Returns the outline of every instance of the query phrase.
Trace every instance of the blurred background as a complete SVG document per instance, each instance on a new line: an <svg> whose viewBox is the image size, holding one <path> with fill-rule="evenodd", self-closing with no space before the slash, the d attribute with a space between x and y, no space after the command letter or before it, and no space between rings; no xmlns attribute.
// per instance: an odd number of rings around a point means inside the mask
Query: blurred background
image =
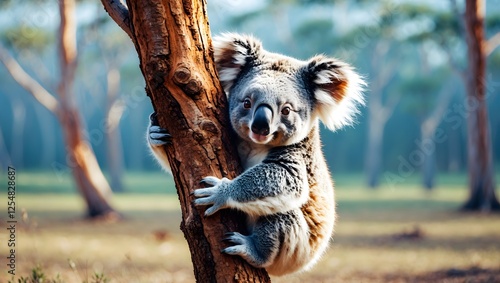
<svg viewBox="0 0 500 283"><path fill-rule="evenodd" d="M303 59L322 53L349 62L367 80L366 107L362 108L356 125L336 132L322 131L323 149L335 181L339 218L332 249L313 271L285 279L294 282L434 282L445 280L484 282L500 282L500 220L495 179L500 181L500 50L500 0L485 0L483 54L487 64L479 84L484 88L486 122L468 128L467 123L480 107L467 90L475 61L471 61L466 38L465 1L420 1L288 0L272 1L208 0L208 12L212 34L228 31L252 34L261 39L265 49ZM0 101L0 135L1 193L7 198L7 167L15 168L18 229L17 276L49 278L58 282L92 282L193 282L188 249L178 227L180 216L174 184L170 176L162 171L149 154L145 138L148 116L152 111L135 48L128 37L109 17L98 0L77 1L72 12L64 15L55 1L4 1L0 2ZM484 144L467 142L473 129L486 134L486 155L479 159L480 166L469 161L468 154ZM74 44L60 45L61 19L65 19L76 28ZM6 225L7 208L3 195L0 216L2 228ZM1 233L0 255L7 254L6 234ZM2 266L0 282L13 280Z"/></svg>

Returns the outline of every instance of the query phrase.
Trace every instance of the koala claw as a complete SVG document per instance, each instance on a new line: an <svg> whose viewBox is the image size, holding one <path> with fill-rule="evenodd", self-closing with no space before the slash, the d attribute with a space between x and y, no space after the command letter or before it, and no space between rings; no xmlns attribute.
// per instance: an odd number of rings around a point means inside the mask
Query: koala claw
<svg viewBox="0 0 500 283"><path fill-rule="evenodd" d="M243 235L237 232L229 232L224 235L227 237L222 240L229 242L234 245L228 247L223 249L222 252L227 254L234 255L241 255L246 254L246 247L248 243L247 244L246 236Z"/></svg>
<svg viewBox="0 0 500 283"><path fill-rule="evenodd" d="M151 126L149 130L149 137L152 144L156 145L160 145L171 144L172 138L172 137L166 130L161 128L158 126Z"/></svg>
<svg viewBox="0 0 500 283"><path fill-rule="evenodd" d="M224 235L227 237L222 240L225 241L235 244L237 244L242 245L246 243L245 238L245 236L237 232L229 232Z"/></svg>
<svg viewBox="0 0 500 283"><path fill-rule="evenodd" d="M246 254L246 250L244 245L234 245L236 246L231 246L223 249L222 252L223 253L231 255L244 255Z"/></svg>
<svg viewBox="0 0 500 283"><path fill-rule="evenodd" d="M203 193L197 193L197 189L194 194L196 198L197 197L201 197L195 200L194 203L197 206L211 206L205 210L205 216L210 216L214 214L216 212L224 207L225 200L222 200L215 195L204 196L200 195ZM200 189L203 190L207 190L205 189Z"/></svg>
<svg viewBox="0 0 500 283"><path fill-rule="evenodd" d="M225 178L219 179L215 177L210 176L205 178L201 182L212 186L212 187L197 189L193 192L195 198L194 203L197 206L210 206L205 212L205 216L210 216L219 210L226 207L228 198L227 194L223 193L223 188L220 186L230 181Z"/></svg>
<svg viewBox="0 0 500 283"><path fill-rule="evenodd" d="M200 183L204 183L205 184L216 187L217 186L221 185L222 183L226 183L230 182L230 180L226 178L219 179L219 178L212 176L208 176L204 178L203 178Z"/></svg>
<svg viewBox="0 0 500 283"><path fill-rule="evenodd" d="M172 136L164 129L159 126L156 116L155 112L150 115L150 122L151 120L150 126L148 130L148 134L149 140L151 144L157 146L161 146L167 144L171 144L172 140Z"/></svg>

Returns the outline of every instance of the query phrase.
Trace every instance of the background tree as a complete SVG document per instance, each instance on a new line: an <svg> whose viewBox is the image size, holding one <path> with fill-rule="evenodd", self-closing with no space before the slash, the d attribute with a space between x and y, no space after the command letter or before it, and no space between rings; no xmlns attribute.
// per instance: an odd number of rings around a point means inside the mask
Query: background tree
<svg viewBox="0 0 500 283"><path fill-rule="evenodd" d="M466 98L464 103L465 115L467 119L467 160L469 176L469 189L470 193L469 200L464 204L463 209L488 211L500 209L500 205L495 196L494 170L492 161L493 155L487 109L487 94L486 59L500 43L500 33L493 35L490 40L486 40L484 24L486 16L484 0L472 1L466 0L465 13L460 13L460 7L456 0L450 0L450 11L429 10L427 15L433 19L435 23L432 29L426 30L413 36L411 39L430 40L446 54L450 67L457 73L464 83L466 92ZM500 21L498 15L489 16L490 26L498 26ZM456 47L465 43L467 51L467 56L463 56L461 49Z"/></svg>
<svg viewBox="0 0 500 283"><path fill-rule="evenodd" d="M268 282L269 278L264 269L255 269L239 257L225 255L220 252L224 232L242 229L245 221L241 214L225 211L208 218L201 218L198 210L193 206L191 192L200 186L199 182L204 176L212 175L234 178L240 169L237 160L236 150L232 147L228 133L229 122L226 107L226 99L217 77L211 51L210 31L204 2L191 0L151 2L135 1L127 1L128 10L120 2L102 0L103 5L114 20L132 39L140 59L140 67L146 81L146 92L152 100L160 125L174 135L172 144L165 148L170 163L181 205L182 219L181 228L188 242L194 267L195 276L198 282Z"/></svg>
<svg viewBox="0 0 500 283"><path fill-rule="evenodd" d="M121 91L121 78L120 69L123 63L126 62L126 56L129 52L130 47L127 37L120 31L110 31L103 34L102 29L109 30L110 24L115 25L112 21L102 9L101 4L96 2L99 6L95 9L99 12L95 19L87 25L80 27L84 32L84 43L81 45L88 45L87 60L92 61L97 59L102 60L102 64L89 64L86 69L92 69L82 75L84 85L88 88L90 93L105 93L105 104L103 122L103 129L106 146L106 167L113 192L124 192L124 186L123 181L124 169L123 144L121 135L120 126L126 108L124 96ZM102 84L96 83L95 74L103 73L106 79Z"/></svg>
<svg viewBox="0 0 500 283"><path fill-rule="evenodd" d="M57 99L27 73L22 68L13 57L11 57L6 49L0 46L0 59L16 82L28 91L42 105L59 119L63 129L69 162L68 166L59 164L53 164L55 170L71 170L77 186L87 205L87 213L88 217L110 218L115 219L118 215L108 202L111 195L111 190L100 168L94 153L88 142L84 137L78 108L73 99L73 88L77 63L76 29L75 14L75 2L71 0L59 1L59 12L60 18L58 43L60 78L57 91Z"/></svg>
<svg viewBox="0 0 500 283"><path fill-rule="evenodd" d="M485 39L484 20L485 14L485 3L481 0L466 0L465 13L465 25L467 45L468 70L466 80L468 115L467 121L468 137L468 159L469 185L470 195L468 200L463 207L466 210L479 210L484 212L488 212L494 210L500 210L500 205L495 194L494 167L493 167L490 131L487 109L486 66L486 54L494 49L493 42L487 42Z"/></svg>

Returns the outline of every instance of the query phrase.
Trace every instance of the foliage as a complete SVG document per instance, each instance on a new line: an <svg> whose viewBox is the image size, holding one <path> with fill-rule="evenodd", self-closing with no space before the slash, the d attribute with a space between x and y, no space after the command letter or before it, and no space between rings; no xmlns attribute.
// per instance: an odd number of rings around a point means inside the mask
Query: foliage
<svg viewBox="0 0 500 283"><path fill-rule="evenodd" d="M54 34L44 29L34 26L23 25L21 26L15 26L2 30L0 36L7 47L15 49L19 51L26 50L32 50L37 52L41 52L45 50L54 40Z"/></svg>
<svg viewBox="0 0 500 283"><path fill-rule="evenodd" d="M58 273L54 279L52 279L48 278L45 274L41 267L41 266L38 265L32 269L31 274L30 276L26 277L21 276L17 281L17 283L64 283L59 274ZM9 280L8 282L10 283L14 283L14 281Z"/></svg>
<svg viewBox="0 0 500 283"><path fill-rule="evenodd" d="M402 106L407 111L420 117L428 114L435 107L437 95L440 90L443 86L443 81L446 81L449 75L449 70L442 69L429 73L417 72L411 73L408 77L403 79L401 83L397 87L397 91L403 93L406 97Z"/></svg>
<svg viewBox="0 0 500 283"><path fill-rule="evenodd" d="M38 265L32 269L30 276L26 277L22 276L15 281L9 279L8 283L65 283L66 281L62 279L60 274L58 274L53 278L49 278L45 273L40 265ZM102 273L95 272L90 280L83 280L82 283L108 283L109 279Z"/></svg>

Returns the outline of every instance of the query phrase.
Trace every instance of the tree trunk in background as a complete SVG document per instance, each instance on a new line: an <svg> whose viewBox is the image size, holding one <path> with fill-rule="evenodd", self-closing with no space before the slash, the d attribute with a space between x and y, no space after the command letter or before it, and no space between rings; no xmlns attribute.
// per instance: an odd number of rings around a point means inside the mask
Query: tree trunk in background
<svg viewBox="0 0 500 283"><path fill-rule="evenodd" d="M112 192L124 192L123 181L123 173L124 169L123 160L123 149L122 142L120 134L121 134L118 125L112 129L108 129L106 132L107 156L109 175L111 186Z"/></svg>
<svg viewBox="0 0 500 283"><path fill-rule="evenodd" d="M3 133L0 128L0 165L3 170L8 167L6 166L11 166L13 165L8 151L6 145L3 135Z"/></svg>
<svg viewBox="0 0 500 283"><path fill-rule="evenodd" d="M82 135L83 131L80 121L80 116L72 98L77 60L75 10L75 0L63 0L59 2L60 19L59 42L59 59L61 78L58 88L59 101L60 101L58 117L62 126L64 136L68 154L70 158L71 162L70 166L77 186L87 205L87 212L89 217L109 218L114 219L119 216L110 205L108 201L111 194L111 190L100 168L94 153L89 144Z"/></svg>
<svg viewBox="0 0 500 283"><path fill-rule="evenodd" d="M40 155L40 162L38 166L42 168L50 168L51 163L56 159L56 137L54 129L54 124L51 116L47 114L43 108L39 107L35 107L34 111L37 119L38 125L42 134L40 138L40 147L44 148Z"/></svg>
<svg viewBox="0 0 500 283"><path fill-rule="evenodd" d="M469 187L470 193L468 201L464 204L463 209L476 211L489 212L495 210L500 210L500 205L495 194L495 188L491 141L488 118L486 100L486 61L484 31L484 25L485 3L481 0L466 0L465 17L465 23L467 39L468 53L467 101L466 106L468 117L468 157Z"/></svg>
<svg viewBox="0 0 500 283"><path fill-rule="evenodd" d="M151 99L161 126L173 134L173 143L165 148L176 185L181 206L182 218L181 228L187 240L190 250L197 282L269 282L270 280L264 269L255 269L239 257L226 255L220 252L224 246L222 240L227 231L244 231L245 221L243 215L234 211L224 210L210 217L200 217L205 209L194 208L192 193L194 189L200 188L200 180L204 177L210 175L233 178L240 172L237 154L229 135L230 124L226 107L226 99L217 77L211 51L211 43L205 2L192 0L176 1L166 0L153 2L149 1L127 1L128 10L119 2L112 0L102 0L103 4L110 15L131 38L134 43L140 59L140 67L146 82L146 92Z"/></svg>
<svg viewBox="0 0 500 283"><path fill-rule="evenodd" d="M368 139L365 165L367 177L367 183L370 189L374 189L378 187L380 183L380 175L383 165L383 146L384 130L387 123L400 99L400 96L394 95L384 100L384 91L396 72L397 60L394 60L396 54L390 54L391 58L386 57L389 53L391 45L387 42L382 40L375 44L371 60L371 65L372 81L370 82L371 90L370 94L367 96L368 100L367 109L368 107ZM385 66L381 71L380 68L381 64Z"/></svg>
<svg viewBox="0 0 500 283"><path fill-rule="evenodd" d="M383 134L385 123L376 118L375 115L370 115L369 122L368 134L367 155L366 157L367 179L368 186L371 188L375 188L379 186L381 169L382 165Z"/></svg>
<svg viewBox="0 0 500 283"><path fill-rule="evenodd" d="M62 0L58 2L60 18L58 45L60 80L57 92L57 99L28 74L10 54L7 50L0 45L0 60L5 66L9 73L17 83L25 89L43 106L58 118L62 128L67 152L67 166L61 165L54 161L52 165L57 175L57 170L64 167L64 172L71 170L75 180L76 185L87 205L88 216L102 218L115 219L119 216L108 203L108 199L111 194L110 188L100 168L94 153L89 144L84 137L78 109L75 105L73 89L77 62L75 0Z"/></svg>
<svg viewBox="0 0 500 283"><path fill-rule="evenodd" d="M111 183L112 192L122 192L124 191L122 179L123 179L123 152L121 135L119 126L122 114L123 114L123 108L118 100L118 96L120 87L120 74L118 69L110 64L109 64L107 76L107 117L106 116L107 124L106 130L107 156L107 162Z"/></svg>
<svg viewBox="0 0 500 283"><path fill-rule="evenodd" d="M62 108L61 111L61 124L63 128L63 133L68 152L70 159L70 166L78 189L83 197L87 205L87 216L93 218L101 218L111 220L119 219L119 216L111 206L108 201L111 195L111 190L100 168L94 153L92 149L82 135L82 130L78 110Z"/></svg>
<svg viewBox="0 0 500 283"><path fill-rule="evenodd" d="M447 166L447 170L452 173L458 173L464 170L464 151L466 151L461 141L462 139L462 133L457 130L451 129L446 133L449 138L447 156L448 154Z"/></svg>
<svg viewBox="0 0 500 283"><path fill-rule="evenodd" d="M17 146L23 144L26 138L25 134L26 126L26 105L23 103L21 98L17 95L11 95L11 103L13 111L13 125L15 125L12 129L11 144L16 146L11 147L11 156L13 163L17 169L22 169L24 165L23 146Z"/></svg>
<svg viewBox="0 0 500 283"><path fill-rule="evenodd" d="M437 104L430 115L427 116L423 121L420 128L421 136L419 149L423 156L424 160L422 166L423 183L424 187L429 190L433 188L435 183L436 167L436 143L442 143L442 135L436 135L436 132L455 90L454 87L455 83L451 81L444 85L440 91L437 98Z"/></svg>

